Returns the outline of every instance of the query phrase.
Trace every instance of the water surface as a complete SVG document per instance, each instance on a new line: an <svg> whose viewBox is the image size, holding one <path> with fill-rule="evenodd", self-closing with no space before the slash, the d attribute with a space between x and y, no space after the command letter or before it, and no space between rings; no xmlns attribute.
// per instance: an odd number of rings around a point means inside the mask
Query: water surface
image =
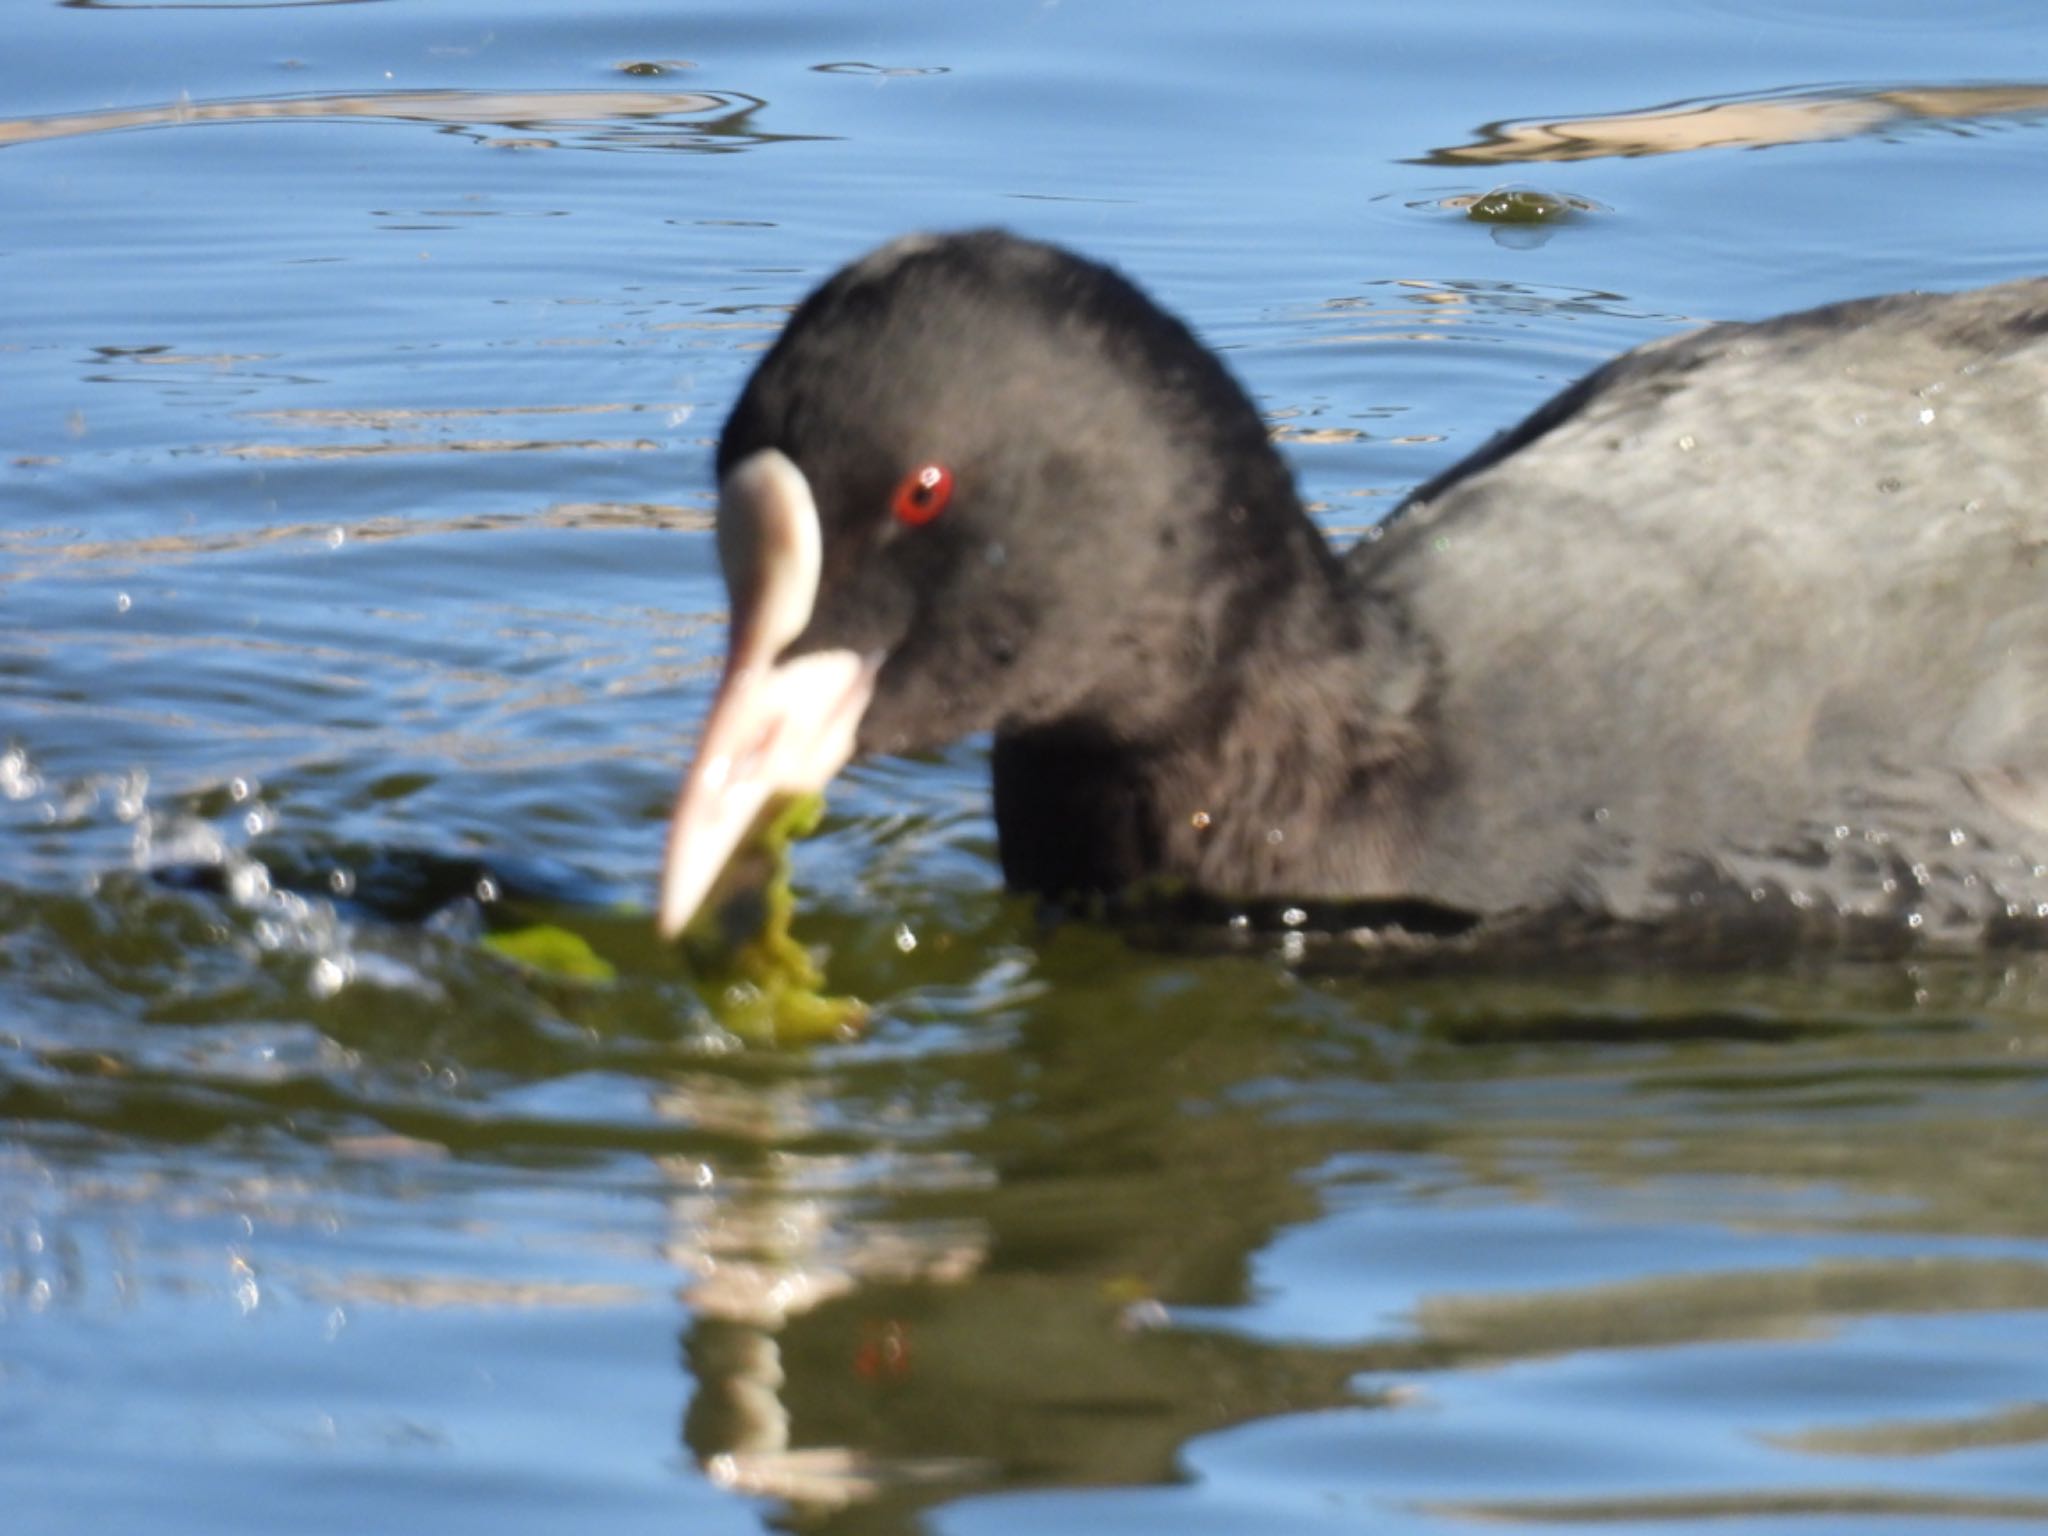
<svg viewBox="0 0 2048 1536"><path fill-rule="evenodd" d="M1955 288L2039 270L2048 22L2021 0L1259 6L1005 3L968 7L21 4L0 58L0 1405L0 1499L9 1532L334 1530L1329 1531L1942 1531L2048 1524L2048 969L2026 957L1705 973L1331 975L1272 954L1185 954L1037 916L998 887L981 747L855 770L797 864L805 936L874 1014L863 1038L801 1052L740 1044L672 967L650 961L595 989L521 974L478 947L470 891L510 872L632 945L671 795L717 660L722 617L708 530L710 442L751 361L810 283L903 228L1002 223L1116 260L1188 317L1248 381L1327 526L1345 537L1598 359L1687 325L1896 288ZM1471 216L1502 187L1553 200L1566 216L1532 224Z"/></svg>

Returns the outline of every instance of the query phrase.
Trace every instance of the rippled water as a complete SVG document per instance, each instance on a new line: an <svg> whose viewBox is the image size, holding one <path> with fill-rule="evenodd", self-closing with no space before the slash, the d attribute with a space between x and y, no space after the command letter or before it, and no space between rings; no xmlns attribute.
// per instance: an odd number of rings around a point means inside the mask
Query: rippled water
<svg viewBox="0 0 2048 1536"><path fill-rule="evenodd" d="M873 1016L863 1037L807 1051L741 1045L644 931L662 820L722 638L707 494L710 440L752 358L810 282L903 227L1002 222L1116 259L1224 347L1267 411L1328 527L1349 533L1600 357L1687 324L1899 287L1959 287L2040 269L2048 20L2021 3L1618 4L810 6L22 4L0 52L0 1406L0 1526L11 1531L478 1530L1447 1531L1510 1523L1583 1530L1928 1531L2048 1521L2048 964L1958 959L1737 972L1373 976L1047 927L998 888L980 748L857 769L797 862L802 934ZM574 918L621 966L606 987L523 974L478 944L482 883ZM1567 215L1538 224L1473 216L1504 186Z"/></svg>

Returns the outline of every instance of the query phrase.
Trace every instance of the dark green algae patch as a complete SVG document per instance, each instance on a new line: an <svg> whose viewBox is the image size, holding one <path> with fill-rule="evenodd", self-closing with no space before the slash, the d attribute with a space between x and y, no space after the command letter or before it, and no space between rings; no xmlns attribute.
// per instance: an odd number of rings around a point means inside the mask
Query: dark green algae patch
<svg viewBox="0 0 2048 1536"><path fill-rule="evenodd" d="M654 971L680 961L720 1025L751 1044L799 1045L846 1038L864 1024L868 1009L859 999L825 994L825 975L792 930L796 902L790 884L792 843L814 832L822 819L825 800L815 792L771 804L726 867L703 907L672 948L654 935L645 911L617 911L596 922L586 910L538 908L508 901L497 908L499 922L482 940L487 950L540 977L575 985L608 986L626 972Z"/></svg>

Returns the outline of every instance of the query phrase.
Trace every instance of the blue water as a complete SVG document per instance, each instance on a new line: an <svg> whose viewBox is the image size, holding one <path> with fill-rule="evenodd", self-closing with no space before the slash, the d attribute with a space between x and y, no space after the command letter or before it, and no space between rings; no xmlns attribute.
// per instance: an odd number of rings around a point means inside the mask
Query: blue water
<svg viewBox="0 0 2048 1536"><path fill-rule="evenodd" d="M464 859L539 872L595 914L648 899L661 827L723 639L709 516L710 443L753 358L812 282L902 229L1003 223L1121 264L1223 350L1270 417L1320 517L1341 537L1605 356L1689 325L1898 288L1954 288L2039 272L2047 246L2048 16L2023 0L1562 3L630 7L451 3L124 5L13 0L0 27L0 1512L4 1531L901 1531L1456 1531L1505 1522L1599 1531L1928 1532L2048 1525L2048 967L1967 960L1700 976L1329 978L1265 957L1187 957L1036 919L995 872L981 748L857 768L796 863L801 933L873 1013L862 1037L810 1051L742 1044L670 969L589 987L516 971L478 947ZM455 882L418 912L345 899L406 858ZM1474 220L1468 203L1505 185L1555 197L1571 216L1535 227Z"/></svg>

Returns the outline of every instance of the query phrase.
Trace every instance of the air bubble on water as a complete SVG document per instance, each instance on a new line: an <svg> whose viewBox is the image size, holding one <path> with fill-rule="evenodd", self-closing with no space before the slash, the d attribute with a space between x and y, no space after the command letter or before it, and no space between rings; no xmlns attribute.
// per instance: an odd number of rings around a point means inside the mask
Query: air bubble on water
<svg viewBox="0 0 2048 1536"><path fill-rule="evenodd" d="M907 954L914 952L918 946L918 940L913 930L905 923L899 923L895 929L894 938L895 947L902 953Z"/></svg>

